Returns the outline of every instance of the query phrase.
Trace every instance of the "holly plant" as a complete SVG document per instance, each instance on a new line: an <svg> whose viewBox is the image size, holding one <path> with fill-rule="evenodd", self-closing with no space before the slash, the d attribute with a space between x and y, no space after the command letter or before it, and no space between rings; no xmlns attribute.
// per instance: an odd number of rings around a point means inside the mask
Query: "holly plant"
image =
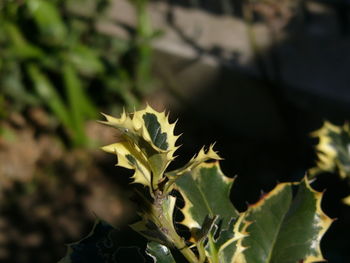
<svg viewBox="0 0 350 263"><path fill-rule="evenodd" d="M121 140L101 149L117 156L117 165L134 171L132 178L138 200L138 210L139 220L129 226L148 241L147 246L144 252L150 262L167 263L180 262L203 263L296 263L302 262L306 263L324 261L319 244L332 221L321 209L322 194L312 189L309 181L306 177L299 182L290 182L280 183L270 192L266 194L256 203L251 205L243 212L237 212L229 198L234 179L224 175L220 167L221 158L211 145L207 148L203 148L184 166L171 171L167 169L175 158L174 154L179 147L175 144L179 136L174 134L175 123L169 123L169 115L164 112L158 112L148 105L145 109L131 113L123 112L119 118L105 115L106 121L101 122L119 131ZM104 221L98 220L90 234L79 242L69 245L67 255L59 262L117 262L121 249L121 236L120 231ZM176 215L180 210L183 216L182 221L176 222ZM184 206L177 205L179 200L183 202ZM189 231L181 231L182 227Z"/></svg>

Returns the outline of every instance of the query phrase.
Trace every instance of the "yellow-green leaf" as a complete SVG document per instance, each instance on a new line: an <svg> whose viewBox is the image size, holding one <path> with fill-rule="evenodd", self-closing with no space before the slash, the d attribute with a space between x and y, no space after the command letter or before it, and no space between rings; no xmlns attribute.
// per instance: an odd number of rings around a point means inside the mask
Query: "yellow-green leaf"
<svg viewBox="0 0 350 263"><path fill-rule="evenodd" d="M152 192L156 190L160 181L161 181L165 170L174 158L174 153L178 148L175 144L178 137L174 135L174 131L175 123L171 124L169 123L168 116L163 112L157 112L148 105L144 110L136 111L133 113L127 113L123 112L120 118L115 118L108 115L104 115L107 121L101 123L114 127L122 132L122 136L125 141L129 141L133 147L137 148L147 163L149 168L152 173L151 184L148 184Z"/></svg>
<svg viewBox="0 0 350 263"><path fill-rule="evenodd" d="M121 142L102 147L103 150L110 153L116 154L118 161L116 165L122 167L135 170L135 172L132 177L135 183L139 183L145 186L149 186L151 183L151 172L146 159L137 147L137 146L128 141Z"/></svg>

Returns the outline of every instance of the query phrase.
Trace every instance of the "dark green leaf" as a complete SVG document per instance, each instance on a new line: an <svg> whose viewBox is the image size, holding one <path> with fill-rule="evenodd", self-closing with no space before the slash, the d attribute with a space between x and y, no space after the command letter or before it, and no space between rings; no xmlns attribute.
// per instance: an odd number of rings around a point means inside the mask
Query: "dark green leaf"
<svg viewBox="0 0 350 263"><path fill-rule="evenodd" d="M144 119L145 126L150 136L153 143L158 147L163 150L167 150L169 146L167 142L167 136L166 132L162 132L160 123L159 122L156 115L155 115L151 113L145 113L143 116L143 121Z"/></svg>
<svg viewBox="0 0 350 263"><path fill-rule="evenodd" d="M66 256L58 262L61 263L103 263L126 262L126 261L133 262L144 262L145 253L141 251L145 245L144 241L140 240L140 236L136 233L128 228L122 230L118 230L106 222L101 220L97 220L90 234L78 242L68 245L68 250Z"/></svg>
<svg viewBox="0 0 350 263"><path fill-rule="evenodd" d="M26 40L22 33L17 26L17 25L7 22L6 22L1 26L3 26L9 38L11 44L9 50L14 54L12 55L21 59L36 58L41 58L44 54L41 49L37 46L33 45Z"/></svg>
<svg viewBox="0 0 350 263"><path fill-rule="evenodd" d="M227 227L231 218L236 218L238 214L231 202L229 198L231 187L233 183L233 180L223 175L218 162L212 163L202 163L195 167L191 172L187 172L176 180L176 187L180 192L184 198L185 202L185 206L182 210L185 218L182 223L191 229L196 228L200 228L205 219L208 215L211 217L219 216L219 220L222 220L223 228Z"/></svg>
<svg viewBox="0 0 350 263"><path fill-rule="evenodd" d="M113 237L117 232L117 230L107 223L103 221L98 220L95 224L92 231L88 236L77 242L72 244L68 245L68 253L64 258L59 261L59 263L83 263L116 262L115 257L118 247L113 241Z"/></svg>

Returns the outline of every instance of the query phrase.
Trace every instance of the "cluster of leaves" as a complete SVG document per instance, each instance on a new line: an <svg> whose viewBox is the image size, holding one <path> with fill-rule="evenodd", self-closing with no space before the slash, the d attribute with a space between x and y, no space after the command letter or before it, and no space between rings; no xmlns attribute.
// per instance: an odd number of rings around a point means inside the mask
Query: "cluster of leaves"
<svg viewBox="0 0 350 263"><path fill-rule="evenodd" d="M349 123L346 123L342 126L337 126L330 123L326 121L322 127L318 130L312 133L312 136L318 138L319 142L316 147L318 159L316 167L310 169L309 173L311 177L314 177L321 173L325 172L338 173L342 179L347 180L350 186L350 127ZM343 200L346 204L350 205L350 196Z"/></svg>
<svg viewBox="0 0 350 263"><path fill-rule="evenodd" d="M142 184L143 188L135 188L140 201L139 211L140 220L130 227L150 241L145 252L156 262L168 263L175 262L175 253L180 253L189 262L231 263L304 262L316 262L324 260L320 249L320 240L333 221L323 213L320 206L322 194L312 189L307 178L295 183L280 183L270 192L264 195L257 203L250 205L245 212L239 213L230 201L230 192L234 179L225 176L220 168L219 162L221 158L213 149L213 145L207 149L203 148L184 166L172 171L165 170L174 159L174 153L177 149L176 143L178 136L174 135L175 123L170 124L164 111L160 113L148 106L144 109L130 114L124 112L119 119L106 115L106 119L103 123L120 131L122 140L114 144L103 147L104 150L117 156L119 166L134 170L133 183ZM86 253L93 251L97 253L98 262L114 262L118 253L117 242L111 237L118 231L108 225L106 232L106 222L99 221L90 235L81 241L70 246L66 257L60 262L91 262L86 260ZM177 230L174 213L179 208L185 218L179 223L188 228L190 236L185 239ZM185 205L181 208L175 206L179 196L173 193L179 193ZM102 249L101 244L108 246L111 250Z"/></svg>
<svg viewBox="0 0 350 263"><path fill-rule="evenodd" d="M68 134L73 146L82 146L88 143L84 130L84 122L97 116L96 104L109 105L117 99L123 104L131 108L149 91L151 50L149 42L153 35L145 7L147 0L138 0L132 1L137 12L139 22L135 31L130 31L130 40L122 40L103 33L98 30L97 24L102 23L106 20L108 8L113 3L109 0L28 0L24 1L0 1L0 43L1 47L0 84L3 96L0 100L7 100L7 105L11 105L11 111L22 110L32 105L43 105L54 114L57 123L62 124ZM134 58L129 67L123 62L127 56ZM3 111L0 115L7 115ZM82 11L81 6L86 6Z"/></svg>

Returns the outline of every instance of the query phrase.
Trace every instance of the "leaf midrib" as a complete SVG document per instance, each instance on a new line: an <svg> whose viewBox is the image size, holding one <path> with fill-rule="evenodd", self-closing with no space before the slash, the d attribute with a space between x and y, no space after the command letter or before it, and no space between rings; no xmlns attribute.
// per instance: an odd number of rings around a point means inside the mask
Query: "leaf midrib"
<svg viewBox="0 0 350 263"><path fill-rule="evenodd" d="M266 263L270 263L271 262L271 258L273 253L272 252L274 251L276 242L277 240L278 235L279 237L280 230L282 226L286 216L288 214L289 208L284 215L283 214L282 219L279 225L278 226L278 230L274 236L272 244L272 250L271 248L269 254L268 252L268 257ZM271 214L273 214L276 218L276 216L272 211Z"/></svg>
<svg viewBox="0 0 350 263"><path fill-rule="evenodd" d="M210 208L210 204L208 203L202 190L199 186L199 183L194 180L195 181L195 185L196 187L199 191L201 196L204 201L205 205L209 211L209 215L213 216L214 215L212 209ZM203 222L199 222L200 224Z"/></svg>

